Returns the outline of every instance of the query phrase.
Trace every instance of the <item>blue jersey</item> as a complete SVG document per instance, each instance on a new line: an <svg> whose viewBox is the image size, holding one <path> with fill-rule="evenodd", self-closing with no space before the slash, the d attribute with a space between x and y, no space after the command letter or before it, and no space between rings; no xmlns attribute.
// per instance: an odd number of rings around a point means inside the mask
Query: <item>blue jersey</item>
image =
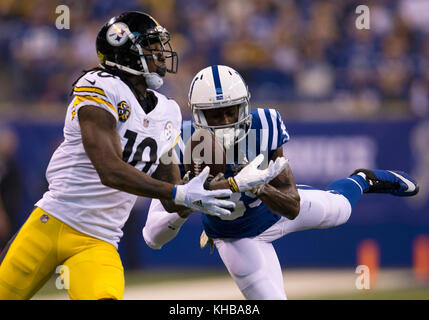
<svg viewBox="0 0 429 320"><path fill-rule="evenodd" d="M205 231L208 236L214 238L237 238L252 237L261 233L270 227L280 219L279 215L272 212L257 198L250 192L244 193L233 193L231 198L236 204L236 209L228 217L219 217L203 214L202 220ZM240 155L245 156L248 161L252 161L255 157L261 153L265 155L266 164L271 158L275 151L289 140L289 135L279 113L274 109L265 109L259 108L251 111L252 117L252 123L250 132L246 138L235 145L234 159L238 161L227 165L226 178L237 173L239 160ZM176 151L180 158L180 163L183 163L183 158L184 146L194 131L193 125L192 121L185 121L182 125L182 139L176 147ZM180 164L182 176L185 172L183 165Z"/></svg>

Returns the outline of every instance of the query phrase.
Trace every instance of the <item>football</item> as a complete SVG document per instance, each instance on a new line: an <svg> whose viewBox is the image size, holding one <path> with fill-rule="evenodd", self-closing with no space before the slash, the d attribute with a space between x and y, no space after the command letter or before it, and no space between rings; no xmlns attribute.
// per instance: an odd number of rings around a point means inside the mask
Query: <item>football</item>
<svg viewBox="0 0 429 320"><path fill-rule="evenodd" d="M205 129L196 129L195 131L188 141L185 146L184 159L184 164L186 171L191 171L194 175L198 175L206 166L210 166L210 174L214 176L221 172L225 174L226 168L226 153L223 146L216 138L212 131Z"/></svg>

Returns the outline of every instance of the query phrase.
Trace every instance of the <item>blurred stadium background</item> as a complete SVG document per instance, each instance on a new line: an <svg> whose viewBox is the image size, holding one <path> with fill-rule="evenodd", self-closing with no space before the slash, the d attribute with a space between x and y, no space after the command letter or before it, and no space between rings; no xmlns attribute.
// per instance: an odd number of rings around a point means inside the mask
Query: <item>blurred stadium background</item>
<svg viewBox="0 0 429 320"><path fill-rule="evenodd" d="M57 0L1 0L0 5L0 189L6 211L10 216L10 225L0 218L0 234L15 233L46 189L45 170L54 149L62 140L62 127L72 83L83 70L96 65L95 38L99 29L110 17L127 10L140 10L151 14L172 33L173 47L179 53L179 74L167 76L162 92L174 98L181 106L184 119L191 119L186 99L191 78L199 69L212 64L226 64L240 71L248 83L252 96L251 107L273 107L279 110L291 135L291 142L286 145L285 153L290 159L297 182L323 188L330 181L350 174L357 167L405 170L415 176L421 186L420 195L411 199L400 199L389 196L365 196L357 206L348 224L328 230L312 230L292 234L275 242L280 261L284 268L287 293L290 299L429 299L429 53L429 20L424 12L429 12L429 0L387 0L367 1L333 0L326 1L304 0L122 0L61 1ZM140 232L146 220L147 199L140 199L124 229L125 235L119 249L127 274L125 299L242 299L216 253L199 249L200 217L194 214L183 227L179 236L160 251L151 250L144 242ZM365 263L371 268L372 290L357 290L355 267ZM368 5L371 13L370 30L357 30L355 8L360 4ZM55 7L63 4L70 8L70 29L57 30ZM56 290L54 277L35 298L65 298L65 294Z"/></svg>

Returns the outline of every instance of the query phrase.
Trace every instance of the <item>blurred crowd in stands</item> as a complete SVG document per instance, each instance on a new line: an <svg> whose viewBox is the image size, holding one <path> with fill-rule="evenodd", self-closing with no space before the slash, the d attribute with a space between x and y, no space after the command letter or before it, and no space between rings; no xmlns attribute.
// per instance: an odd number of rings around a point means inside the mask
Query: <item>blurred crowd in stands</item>
<svg viewBox="0 0 429 320"><path fill-rule="evenodd" d="M63 114L69 99L70 86L83 70L94 66L98 63L95 47L95 39L99 29L110 17L127 10L137 10L149 13L171 32L173 48L179 53L179 73L167 76L162 92L176 99L182 107L184 118L189 118L190 114L187 108L187 95L192 76L203 67L213 64L226 64L241 72L248 84L252 95L252 105L277 107L283 114L298 118L357 117L429 117L429 0L381 0L367 1L333 0L120 0L0 0L0 114L16 113L17 109L31 109L41 114ZM358 30L354 24L358 15L355 11L358 4L366 4L370 9L370 30ZM70 29L57 30L55 8L63 3L70 8Z"/></svg>

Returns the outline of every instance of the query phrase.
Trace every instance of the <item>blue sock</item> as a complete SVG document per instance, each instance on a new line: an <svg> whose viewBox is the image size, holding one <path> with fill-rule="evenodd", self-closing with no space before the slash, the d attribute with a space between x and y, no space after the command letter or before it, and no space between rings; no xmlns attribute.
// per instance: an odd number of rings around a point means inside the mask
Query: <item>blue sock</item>
<svg viewBox="0 0 429 320"><path fill-rule="evenodd" d="M350 202L352 209L354 206L361 197L363 193L363 189L358 182L354 179L346 178L342 178L331 183L326 189L326 191L333 191L342 195ZM358 177L366 180L359 176Z"/></svg>
<svg viewBox="0 0 429 320"><path fill-rule="evenodd" d="M349 178L357 182L361 187L363 191L367 191L369 189L369 185L365 178L362 177L362 176L355 174L357 175L353 175Z"/></svg>

